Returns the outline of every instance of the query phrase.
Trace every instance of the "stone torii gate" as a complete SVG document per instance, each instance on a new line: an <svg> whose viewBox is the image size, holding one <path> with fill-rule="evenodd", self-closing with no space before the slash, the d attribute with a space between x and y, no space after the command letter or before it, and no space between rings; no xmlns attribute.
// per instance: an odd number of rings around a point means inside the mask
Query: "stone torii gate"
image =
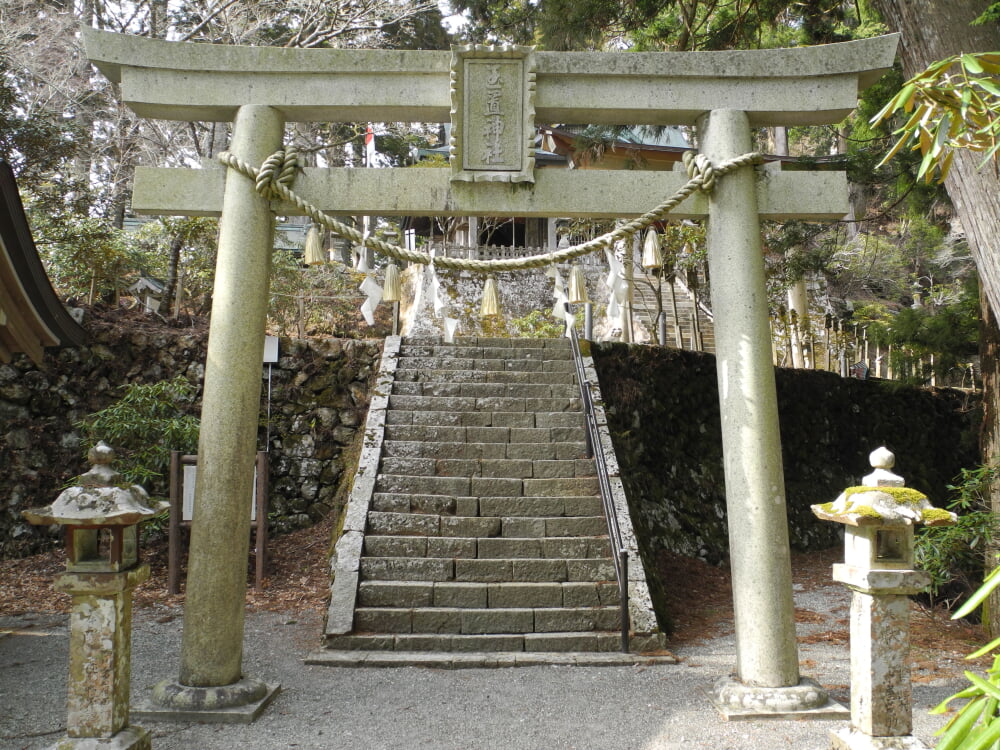
<svg viewBox="0 0 1000 750"><path fill-rule="evenodd" d="M286 122L452 122L452 170L306 169L294 181L295 193L329 214L636 218L686 182L678 172L534 170L534 123L696 125L701 154L715 164L752 151L752 128L837 123L855 109L858 93L893 64L896 36L810 48L695 53L553 53L524 48L459 48L450 52L256 48L163 42L84 29L87 55L106 76L121 86L122 98L141 117L187 121L233 121L231 154L257 167L280 147ZM801 684L795 635L782 465L759 221L765 219L832 220L848 212L845 174L742 168L720 178L713 192L693 194L671 217L708 219L707 239L714 309L737 639L736 679L718 687L720 703L805 710L816 704L813 688ZM146 214L222 216L205 380L198 471L179 679L159 686L156 699L177 709L253 703L264 695L264 685L242 675L242 640L250 494L274 214L301 213L292 203L264 199L244 175L214 164L200 170L138 168L132 209Z"/></svg>

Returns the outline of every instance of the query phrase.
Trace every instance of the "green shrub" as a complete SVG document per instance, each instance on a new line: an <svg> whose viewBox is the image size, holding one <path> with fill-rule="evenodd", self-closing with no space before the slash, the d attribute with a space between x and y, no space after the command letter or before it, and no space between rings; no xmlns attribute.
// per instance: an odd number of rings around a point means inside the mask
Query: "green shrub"
<svg viewBox="0 0 1000 750"><path fill-rule="evenodd" d="M85 452L101 440L116 450L115 468L131 482L144 486L151 495L161 494L165 488L162 480L169 467L170 451L176 450L191 454L197 451L199 419L192 414L196 396L196 388L184 376L177 376L172 379L150 384L130 384L123 386L124 395L118 401L99 411L89 415L75 425L82 432Z"/></svg>
<svg viewBox="0 0 1000 750"><path fill-rule="evenodd" d="M959 515L958 523L950 526L925 527L918 533L915 550L916 567L930 573L931 579L929 593L932 600L937 600L950 608L959 599L966 597L977 588L982 577L986 549L997 533L997 521L990 509L989 500L990 487L998 477L998 468L994 466L981 466L974 469L963 469L953 485L947 486L955 494L947 507Z"/></svg>

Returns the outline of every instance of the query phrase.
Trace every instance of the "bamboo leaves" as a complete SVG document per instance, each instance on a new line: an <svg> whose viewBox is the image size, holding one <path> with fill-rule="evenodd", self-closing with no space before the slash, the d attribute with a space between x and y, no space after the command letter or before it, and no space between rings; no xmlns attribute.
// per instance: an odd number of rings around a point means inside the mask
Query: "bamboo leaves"
<svg viewBox="0 0 1000 750"><path fill-rule="evenodd" d="M968 670L963 673L970 684L967 688L951 696L933 709L930 713L941 714L947 712L950 701L965 699L966 703L937 734L941 739L935 750L985 750L996 747L1000 739L1000 716L997 709L1000 704L1000 656L995 656L992 667L984 678ZM1000 583L1000 568L996 568L987 576L979 590L953 615L953 619L966 616L976 609ZM1000 638L966 657L970 659L980 658L1000 644Z"/></svg>
<svg viewBox="0 0 1000 750"><path fill-rule="evenodd" d="M995 165L1000 147L1000 52L955 55L936 62L908 81L892 99L872 119L873 125L886 121L898 114L910 115L904 125L893 132L898 139L879 165L883 165L905 147L920 151L923 156L917 177L931 183L936 173L940 182L948 175L955 149L962 148L984 153L982 166L993 160Z"/></svg>
<svg viewBox="0 0 1000 750"><path fill-rule="evenodd" d="M190 413L198 389L183 376L179 375L171 379L148 384L134 383L123 386L124 394L119 400L77 422L74 426L81 430L85 449L103 439L119 451L118 469L131 482L146 485L149 490L167 471L171 449L191 453L197 450L199 419Z"/></svg>

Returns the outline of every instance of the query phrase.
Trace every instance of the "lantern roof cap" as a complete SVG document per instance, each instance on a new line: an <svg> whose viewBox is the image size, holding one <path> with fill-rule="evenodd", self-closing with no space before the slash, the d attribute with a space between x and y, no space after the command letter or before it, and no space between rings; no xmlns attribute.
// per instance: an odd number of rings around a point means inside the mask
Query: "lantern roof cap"
<svg viewBox="0 0 1000 750"><path fill-rule="evenodd" d="M134 525L159 513L166 507L166 503L156 502L150 505L149 496L141 486L127 483L119 472L113 469L111 465L115 457L115 451L101 441L87 453L92 467L78 478L76 484L63 491L51 505L26 510L22 513L30 523L39 525L56 524L82 526L117 526Z"/></svg>
<svg viewBox="0 0 1000 750"><path fill-rule="evenodd" d="M862 479L862 485L847 488L834 502L810 506L817 518L838 522L851 526L909 526L920 524L929 526L950 525L957 522L957 515L950 511L934 507L923 493L905 487L905 479L891 471L895 462L895 455L885 447L879 447L868 456L873 471Z"/></svg>

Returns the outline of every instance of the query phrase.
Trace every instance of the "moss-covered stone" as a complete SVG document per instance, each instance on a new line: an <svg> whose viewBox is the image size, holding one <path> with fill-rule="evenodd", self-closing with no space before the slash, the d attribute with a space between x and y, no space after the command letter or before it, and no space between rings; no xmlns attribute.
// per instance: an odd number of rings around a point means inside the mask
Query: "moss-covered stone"
<svg viewBox="0 0 1000 750"><path fill-rule="evenodd" d="M597 343L591 347L640 544L648 564L663 549L719 564L727 558L728 536L715 356L659 347ZM819 549L839 544L840 526L816 519L809 506L826 498L832 499L870 470L868 453L883 444L899 456L898 468L914 491L945 502L948 486L961 469L980 463L977 439L981 416L976 401L966 393L948 389L914 388L876 380L863 381L821 372L778 368L776 373L790 542L795 549Z"/></svg>
<svg viewBox="0 0 1000 750"><path fill-rule="evenodd" d="M951 512L942 508L929 508L922 511L922 519L925 524L932 525L946 523L953 523L954 520Z"/></svg>
<svg viewBox="0 0 1000 750"><path fill-rule="evenodd" d="M926 495L914 489L906 487L877 487L856 486L847 488L844 492L845 498L849 500L854 495L861 493L875 491L881 492L890 496L898 504L915 507L928 500Z"/></svg>

